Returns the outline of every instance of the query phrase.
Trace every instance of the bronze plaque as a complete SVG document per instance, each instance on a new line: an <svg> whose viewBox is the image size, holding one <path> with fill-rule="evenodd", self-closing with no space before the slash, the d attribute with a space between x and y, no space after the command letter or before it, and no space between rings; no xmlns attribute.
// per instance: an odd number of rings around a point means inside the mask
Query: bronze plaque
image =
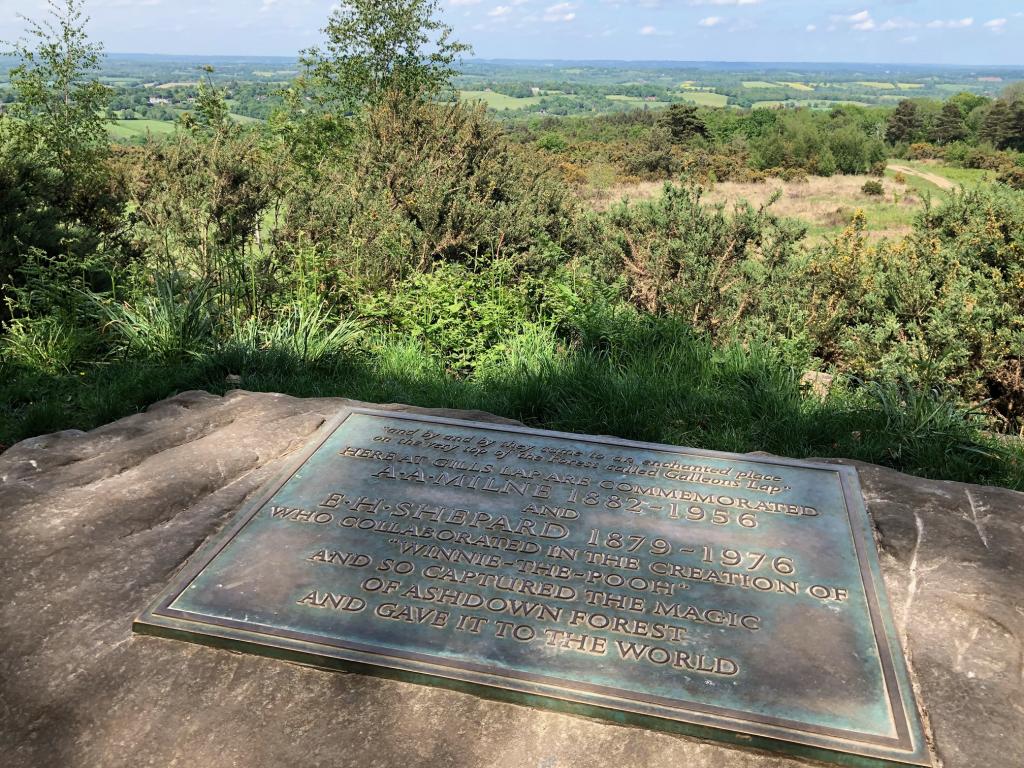
<svg viewBox="0 0 1024 768"><path fill-rule="evenodd" d="M870 527L854 469L360 408L346 409L219 535L197 554L135 625L135 630L334 668L355 668L669 730L856 765L930 765L907 671L888 607Z"/></svg>

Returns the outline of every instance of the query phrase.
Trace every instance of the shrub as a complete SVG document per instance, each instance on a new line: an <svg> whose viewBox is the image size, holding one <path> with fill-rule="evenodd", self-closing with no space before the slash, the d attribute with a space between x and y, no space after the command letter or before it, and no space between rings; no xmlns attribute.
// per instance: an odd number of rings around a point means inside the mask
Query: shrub
<svg viewBox="0 0 1024 768"><path fill-rule="evenodd" d="M942 150L934 145L926 142L917 142L910 145L908 153L910 159L921 160L942 158Z"/></svg>
<svg viewBox="0 0 1024 768"><path fill-rule="evenodd" d="M926 210L915 224L912 237L869 245L862 213L841 236L811 253L810 261L776 282L783 294L766 296L760 306L772 310L785 305L795 309L789 314L776 313L762 319L775 339L807 335L813 340L813 354L839 371L867 380L895 382L903 379L918 388L952 388L963 401L977 403L990 398L989 412L1000 419L1002 429L1019 430L1023 422L1024 390L1021 383L1020 362L1024 341L1024 195L1009 189L954 194L943 207Z"/></svg>
<svg viewBox="0 0 1024 768"><path fill-rule="evenodd" d="M48 374L68 373L79 363L89 360L95 353L94 335L80 325L58 315L49 315L37 318L20 317L10 323L4 335L0 337L0 356L32 370Z"/></svg>
<svg viewBox="0 0 1024 768"><path fill-rule="evenodd" d="M330 168L328 178L316 182L300 177L286 202L291 212L287 236L294 242L314 242L336 253L335 269L371 291L402 281L415 272L426 273L441 261L471 264L487 253L496 258L528 255L539 238L567 244L576 236L577 203L555 168L535 152L508 143L499 125L487 119L483 107L460 104L411 103L390 99L366 113L364 123L353 144L351 168Z"/></svg>
<svg viewBox="0 0 1024 768"><path fill-rule="evenodd" d="M999 174L997 178L998 182L1016 190L1024 190L1024 168L1015 165L1004 168Z"/></svg>
<svg viewBox="0 0 1024 768"><path fill-rule="evenodd" d="M558 153L563 151L568 147L568 143L564 137L560 134L551 132L545 134L538 139L536 143L537 147L546 151Z"/></svg>
<svg viewBox="0 0 1024 768"><path fill-rule="evenodd" d="M778 219L765 209L755 209L748 204L737 205L730 216L722 205L711 207L701 204L701 189L667 184L660 199L633 205L620 204L608 212L609 231L604 266L612 276L624 274L629 299L648 312L673 314L687 319L698 332L716 336L736 327L742 318L755 311L766 284L771 281L774 269L791 255L805 232L804 227Z"/></svg>
<svg viewBox="0 0 1024 768"><path fill-rule="evenodd" d="M412 275L390 291L383 291L364 300L359 308L361 315L391 333L415 339L425 351L443 364L446 370L463 374L473 372L485 354L500 354L509 340L537 315L538 298L531 295L529 280L516 282L514 263L507 259L493 261L480 271L474 272L465 265L453 263L438 264L430 273Z"/></svg>
<svg viewBox="0 0 1024 768"><path fill-rule="evenodd" d="M868 196L876 197L884 195L884 188L882 182L877 180L868 180L862 185L861 189L862 193Z"/></svg>

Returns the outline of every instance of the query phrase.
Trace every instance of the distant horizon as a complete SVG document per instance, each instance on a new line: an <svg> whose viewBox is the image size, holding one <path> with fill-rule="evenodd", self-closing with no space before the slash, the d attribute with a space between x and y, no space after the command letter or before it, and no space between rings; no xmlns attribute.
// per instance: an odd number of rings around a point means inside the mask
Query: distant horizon
<svg viewBox="0 0 1024 768"><path fill-rule="evenodd" d="M921 68L936 67L952 69L986 69L1003 70L1024 69L1024 62L1004 64L919 62L871 61L779 60L683 59L661 59L607 58L505 57L476 56L464 58L463 62L508 63L544 63L579 64L619 63L624 64L736 65L809 66L844 66L907 67ZM137 51L106 51L104 55L108 57L142 57L158 59L178 59L273 60L298 62L299 54L289 55L271 54L179 53L163 52L153 53Z"/></svg>

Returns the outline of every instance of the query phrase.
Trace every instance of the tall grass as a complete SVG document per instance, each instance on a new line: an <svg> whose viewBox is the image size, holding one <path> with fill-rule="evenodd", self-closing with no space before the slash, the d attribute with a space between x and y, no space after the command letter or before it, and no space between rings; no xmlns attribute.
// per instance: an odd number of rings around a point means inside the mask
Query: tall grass
<svg viewBox="0 0 1024 768"><path fill-rule="evenodd" d="M351 325L341 323L311 345L278 332L259 334L250 329L220 348L174 360L158 357L88 366L77 374L47 373L10 360L0 363L0 444L54 429L93 427L137 410L162 397L193 387L222 393L231 387L227 374L241 376L241 388L306 396L339 396L374 402L401 402L420 406L484 410L545 428L739 452L759 450L794 457L847 457L883 464L924 476L1024 488L1024 451L985 436L978 415L959 409L953 400L938 393L841 382L825 400L801 390L799 375L768 349L727 345L716 349L672 321L647 318L637 324L621 323L601 334L592 326L569 343L548 325L527 324L471 376L456 376L417 339L384 334L354 335ZM285 316L279 328L300 322L295 316Z"/></svg>

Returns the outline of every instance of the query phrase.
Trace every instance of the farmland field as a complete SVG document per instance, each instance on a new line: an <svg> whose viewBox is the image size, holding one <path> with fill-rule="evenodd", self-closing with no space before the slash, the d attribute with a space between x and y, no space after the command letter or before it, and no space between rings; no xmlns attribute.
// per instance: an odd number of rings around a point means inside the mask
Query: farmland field
<svg viewBox="0 0 1024 768"><path fill-rule="evenodd" d="M513 110L540 103L541 97L537 96L527 97L514 97L492 91L482 90L463 90L459 92L461 100L472 101L483 101L487 107L497 110Z"/></svg>
<svg viewBox="0 0 1024 768"><path fill-rule="evenodd" d="M710 92L686 90L681 95L682 100L701 106L720 108L725 107L728 103L728 98L726 95Z"/></svg>
<svg viewBox="0 0 1024 768"><path fill-rule="evenodd" d="M113 138L124 139L143 138L149 134L156 135L167 135L175 132L175 122L146 119L136 119L134 120L115 120L108 127L108 132Z"/></svg>

